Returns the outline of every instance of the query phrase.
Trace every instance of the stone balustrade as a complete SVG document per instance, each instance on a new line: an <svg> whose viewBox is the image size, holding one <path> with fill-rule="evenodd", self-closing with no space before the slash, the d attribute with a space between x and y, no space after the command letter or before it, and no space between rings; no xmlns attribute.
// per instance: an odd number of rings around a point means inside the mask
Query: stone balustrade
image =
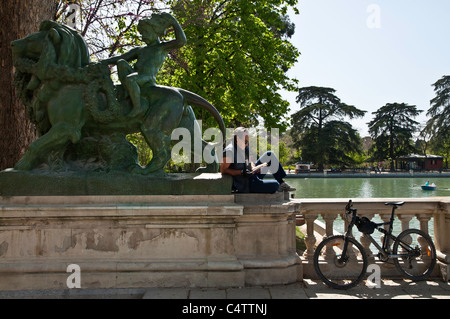
<svg viewBox="0 0 450 319"><path fill-rule="evenodd" d="M435 197L431 198L399 198L391 199L387 198L373 199L353 199L353 208L357 208L359 216L365 216L372 220L377 214L383 222L389 222L391 215L391 207L384 204L390 201L405 201L405 205L397 209L394 217L400 221L401 230L395 228L399 226L394 223L394 231L400 232L409 228L413 218L418 219L419 228L429 234L429 221L433 220L433 235L437 253L439 267L436 267L436 275L440 273L445 280L449 280L450 248L450 214L448 209L450 198L446 197ZM331 236L336 232L334 225L337 218L343 215L348 199L325 199L296 199L300 208L297 214L297 221L299 216L303 217L305 224L299 227L306 235L305 239L306 249L302 255L304 278L315 278L316 276L313 265L313 257L315 248L324 237ZM354 235L361 243L368 253L368 256L378 252L375 247L372 250L370 238L360 232L354 227L353 231ZM383 264L385 276L395 276L396 272L392 264ZM376 258L372 256L370 261L375 262ZM348 223L344 222L345 231ZM324 222L318 221L320 216Z"/></svg>

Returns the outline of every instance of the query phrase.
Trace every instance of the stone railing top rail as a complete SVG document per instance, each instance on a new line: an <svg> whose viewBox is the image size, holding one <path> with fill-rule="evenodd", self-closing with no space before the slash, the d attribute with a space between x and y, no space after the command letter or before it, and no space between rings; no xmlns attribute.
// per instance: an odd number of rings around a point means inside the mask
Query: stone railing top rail
<svg viewBox="0 0 450 319"><path fill-rule="evenodd" d="M450 201L450 197L432 197L428 198L358 198L352 199L353 203L353 208L357 209L359 214L390 214L391 210L391 206L386 206L385 203L390 202L404 201L405 204L396 210L396 214L415 214L419 213L432 214L437 214L441 213L448 214L448 208ZM296 199L292 201L300 204L300 213L304 215L311 214L329 214L344 213L345 206L349 199L339 198L318 198L316 199Z"/></svg>

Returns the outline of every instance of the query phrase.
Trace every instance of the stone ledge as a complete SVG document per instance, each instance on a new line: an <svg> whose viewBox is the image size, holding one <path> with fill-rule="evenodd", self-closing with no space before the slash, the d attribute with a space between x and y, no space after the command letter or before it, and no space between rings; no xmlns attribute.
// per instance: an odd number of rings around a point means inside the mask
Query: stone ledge
<svg viewBox="0 0 450 319"><path fill-rule="evenodd" d="M272 194L258 193L234 193L236 203L251 203L259 205L262 204L271 204L289 201L289 192L277 192Z"/></svg>
<svg viewBox="0 0 450 319"><path fill-rule="evenodd" d="M43 205L48 206L84 206L114 206L118 207L129 206L146 206L169 205L174 206L197 205L200 203L203 205L217 205L234 204L234 196L230 194L228 195L149 195L119 196L102 195L94 196L90 195L86 196L4 196L0 197L0 205L21 206L28 206L32 205L37 206Z"/></svg>
<svg viewBox="0 0 450 319"><path fill-rule="evenodd" d="M223 176L219 173L213 174L197 174L193 173L167 174L163 176L137 175L120 172L70 172L54 173L35 171L20 171L9 169L0 172L0 196L69 196L98 195L225 195L230 194L232 181L230 176Z"/></svg>

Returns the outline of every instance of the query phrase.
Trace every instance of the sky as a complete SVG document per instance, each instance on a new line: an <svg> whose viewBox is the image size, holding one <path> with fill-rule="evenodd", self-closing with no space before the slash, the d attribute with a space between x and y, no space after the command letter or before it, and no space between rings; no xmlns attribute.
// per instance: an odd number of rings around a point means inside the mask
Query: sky
<svg viewBox="0 0 450 319"><path fill-rule="evenodd" d="M318 86L334 88L342 102L356 107L367 112L364 118L349 121L362 137L368 136L368 123L375 117L372 113L388 103L406 103L424 111L415 120L423 124L427 121L426 113L430 106L430 101L435 95L433 84L445 75L450 75L450 0L298 0L299 15L289 12L291 21L296 24L295 33L290 40L301 53L297 63L288 73L289 77L299 79L299 87ZM299 111L300 107L295 101L297 94L293 92L282 92L284 98L290 102L291 114Z"/></svg>

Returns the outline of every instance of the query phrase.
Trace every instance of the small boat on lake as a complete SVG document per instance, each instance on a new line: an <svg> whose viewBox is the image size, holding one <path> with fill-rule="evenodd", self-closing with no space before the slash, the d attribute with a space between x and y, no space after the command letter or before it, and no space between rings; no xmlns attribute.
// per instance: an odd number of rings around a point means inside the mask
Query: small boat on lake
<svg viewBox="0 0 450 319"><path fill-rule="evenodd" d="M429 184L430 183L425 183L427 184L421 185L422 190L434 190L438 187L433 183Z"/></svg>

